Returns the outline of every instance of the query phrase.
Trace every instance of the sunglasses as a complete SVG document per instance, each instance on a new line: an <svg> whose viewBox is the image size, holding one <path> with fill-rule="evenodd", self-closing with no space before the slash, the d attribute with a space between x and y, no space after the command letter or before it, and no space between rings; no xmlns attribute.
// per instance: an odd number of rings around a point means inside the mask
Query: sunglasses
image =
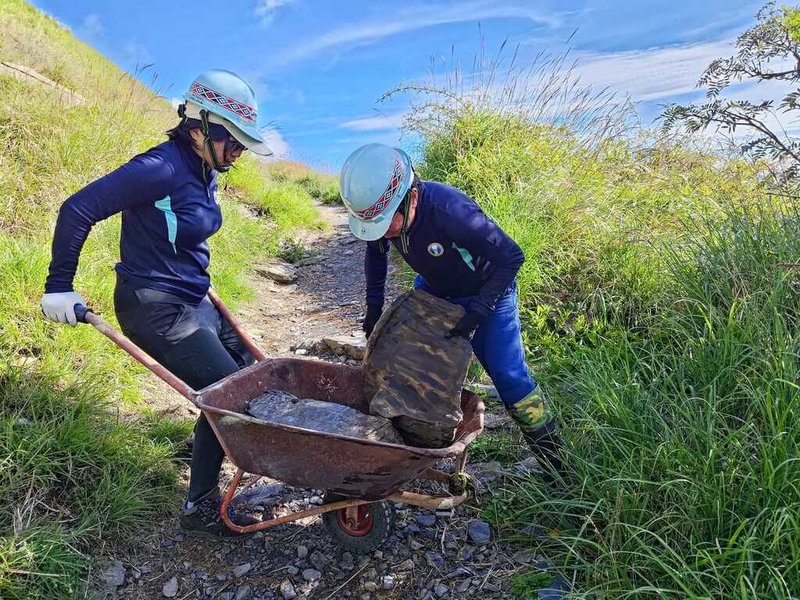
<svg viewBox="0 0 800 600"><path fill-rule="evenodd" d="M231 153L237 151L244 152L247 148L237 140L229 133L225 141L225 153Z"/></svg>

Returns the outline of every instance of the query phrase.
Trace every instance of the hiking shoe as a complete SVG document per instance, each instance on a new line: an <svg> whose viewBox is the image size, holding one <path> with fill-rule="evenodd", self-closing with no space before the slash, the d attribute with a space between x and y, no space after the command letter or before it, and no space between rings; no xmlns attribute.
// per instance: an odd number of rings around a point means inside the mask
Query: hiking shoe
<svg viewBox="0 0 800 600"><path fill-rule="evenodd" d="M181 527L187 535L211 539L230 537L237 537L250 535L236 532L228 528L221 519L220 510L222 499L219 488L215 487L202 497L194 502L185 501L179 523ZM233 523L243 527L261 522L257 518L229 507L228 513Z"/></svg>

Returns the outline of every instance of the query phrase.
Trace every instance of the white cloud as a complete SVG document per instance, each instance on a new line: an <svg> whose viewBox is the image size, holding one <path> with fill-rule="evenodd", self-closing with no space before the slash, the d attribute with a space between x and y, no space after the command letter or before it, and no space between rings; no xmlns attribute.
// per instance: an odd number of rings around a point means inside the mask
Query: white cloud
<svg viewBox="0 0 800 600"><path fill-rule="evenodd" d="M102 36L104 33L104 26L100 17L98 14L88 14L83 20L79 30L79 34L88 38L96 38Z"/></svg>
<svg viewBox="0 0 800 600"><path fill-rule="evenodd" d="M361 132L380 131L399 129L406 114L405 112L387 115L381 114L371 117L357 119L344 122L339 125L340 128Z"/></svg>
<svg viewBox="0 0 800 600"><path fill-rule="evenodd" d="M273 150L273 155L270 159L283 159L288 157L290 153L290 146L280 132L274 129L268 129L262 133L265 142Z"/></svg>
<svg viewBox="0 0 800 600"><path fill-rule="evenodd" d="M688 102L705 103L706 88L697 88L697 83L703 72L712 60L733 55L735 51L733 38L705 43L674 46L607 54L586 54L580 57L575 72L582 84L628 94L634 102L662 102L677 101L679 96L689 95ZM773 112L762 117L764 122L772 131L781 132L785 130L791 134L798 125L797 118L778 109L779 101L794 88L786 82L774 80L762 81L747 80L734 83L720 93L720 97L726 100L758 103L767 100L775 101ZM747 128L739 128L732 138L740 140L753 132ZM712 133L716 130L712 127L707 132ZM772 67L781 68L776 62Z"/></svg>
<svg viewBox="0 0 800 600"><path fill-rule="evenodd" d="M413 6L403 5L392 14L385 14L380 17L355 23L329 31L320 35L304 37L302 43L288 49L278 57L277 62L282 65L306 59L337 48L345 48L349 49L371 44L388 37L412 31L440 25L505 18L526 20L552 28L561 24L559 15L545 13L530 6L531 2L500 3L495 0L464 0L444 5L421 5Z"/></svg>
<svg viewBox="0 0 800 600"><path fill-rule="evenodd" d="M146 46L137 40L132 39L127 42L126 43L123 50L126 62L133 65L137 68L141 68L153 62L152 56Z"/></svg>
<svg viewBox="0 0 800 600"><path fill-rule="evenodd" d="M270 25L275 18L278 11L281 7L291 4L295 0L258 0L254 9L254 13L260 20L263 26Z"/></svg>
<svg viewBox="0 0 800 600"><path fill-rule="evenodd" d="M579 77L582 84L598 88L609 88L615 91L630 94L634 101L649 101L662 100L696 90L696 85L702 73L712 60L731 55L733 51L733 40L721 40L711 42L602 54L579 54L574 74Z"/></svg>

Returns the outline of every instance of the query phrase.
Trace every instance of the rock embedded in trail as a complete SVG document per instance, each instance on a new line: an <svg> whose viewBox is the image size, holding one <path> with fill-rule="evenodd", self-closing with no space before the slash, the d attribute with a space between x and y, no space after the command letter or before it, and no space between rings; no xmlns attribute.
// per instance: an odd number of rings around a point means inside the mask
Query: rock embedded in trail
<svg viewBox="0 0 800 600"><path fill-rule="evenodd" d="M294 284L297 280L297 269L291 264L283 262L275 262L263 267L258 268L257 272L261 275L281 284Z"/></svg>
<svg viewBox="0 0 800 600"><path fill-rule="evenodd" d="M314 551L310 557L310 561L313 567L317 570L321 572L325 570L329 566L330 560L318 551Z"/></svg>
<svg viewBox="0 0 800 600"><path fill-rule="evenodd" d="M241 577L250 571L252 567L250 563L245 563L234 568L233 573L234 577Z"/></svg>
<svg viewBox="0 0 800 600"><path fill-rule="evenodd" d="M290 580L284 579L280 586L280 592L284 600L294 600L297 596L294 586Z"/></svg>
<svg viewBox="0 0 800 600"><path fill-rule="evenodd" d="M437 518L435 514L427 513L423 513L416 516L416 520L419 525L423 527L431 527L435 525Z"/></svg>
<svg viewBox="0 0 800 600"><path fill-rule="evenodd" d="M397 567L397 571L401 571L402 572L415 570L416 564L413 559L407 559Z"/></svg>
<svg viewBox="0 0 800 600"><path fill-rule="evenodd" d="M472 546L465 546L458 550L457 556L457 560L462 561L471 561L473 557L475 550Z"/></svg>
<svg viewBox="0 0 800 600"><path fill-rule="evenodd" d="M122 586L124 583L126 570L123 564L120 561L116 560L108 564L101 574L101 579L105 587L112 589Z"/></svg>
<svg viewBox="0 0 800 600"><path fill-rule="evenodd" d="M491 528L487 522L480 520L472 520L468 526L468 536L473 542L479 545L484 545L489 543L491 539Z"/></svg>
<svg viewBox="0 0 800 600"><path fill-rule="evenodd" d="M500 413L494 412L487 410L484 416L484 429L488 430L499 429L504 429L511 426L513 422L510 416L505 411Z"/></svg>
<svg viewBox="0 0 800 600"><path fill-rule="evenodd" d="M355 566L352 554L346 551L342 553L341 558L338 564L340 568L347 571L352 570Z"/></svg>
<svg viewBox="0 0 800 600"><path fill-rule="evenodd" d="M445 567L445 561L441 554L431 551L425 552L425 557L426 561L430 566L435 568L440 571L443 571Z"/></svg>
<svg viewBox="0 0 800 600"><path fill-rule="evenodd" d="M363 333L356 336L339 335L337 336L330 336L323 338L322 342L331 352L337 356L345 356L355 360L363 360L365 353L367 341Z"/></svg>
<svg viewBox="0 0 800 600"><path fill-rule="evenodd" d="M310 582L319 580L322 576L321 572L315 569L306 569L302 571L302 575L305 580Z"/></svg>
<svg viewBox="0 0 800 600"><path fill-rule="evenodd" d="M162 595L167 598L173 598L177 595L178 591L178 581L176 576L174 576L164 584L162 588Z"/></svg>

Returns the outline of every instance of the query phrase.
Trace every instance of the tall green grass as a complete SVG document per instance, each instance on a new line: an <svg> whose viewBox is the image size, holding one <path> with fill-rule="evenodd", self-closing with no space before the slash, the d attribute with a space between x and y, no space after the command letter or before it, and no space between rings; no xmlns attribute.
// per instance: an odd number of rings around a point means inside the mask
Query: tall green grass
<svg viewBox="0 0 800 600"><path fill-rule="evenodd" d="M799 279L796 271L781 265L795 261L800 252L799 217L795 206L783 214L733 212L723 221L705 222L690 231L692 242L679 254L671 247L661 249L673 282L664 292L661 311L648 320L646 336L625 330L572 353L570 364L555 371L548 379L570 442L570 453L579 483L558 501L535 481L514 481L502 502L514 507L506 512L498 505L492 512L512 537L522 523L545 523L563 528L560 539L546 544L549 555L574 577L585 597L791 598L800 595L800 546L797 542L800 507L798 356ZM571 514L571 522L556 517Z"/></svg>
<svg viewBox="0 0 800 600"><path fill-rule="evenodd" d="M0 57L33 69L86 98L82 104L69 103L58 89L0 74L0 506L0 598L70 598L83 595L87 562L94 555L112 550L115 542L176 501L177 471L169 462L177 440L185 436L191 424L165 420L149 411L138 385L143 370L92 328L59 326L44 320L38 307L50 258L50 240L59 206L71 193L165 139L164 131L178 119L167 103L128 74L123 73L90 47L75 40L67 29L21 0L0 0ZM211 239L212 255L211 275L216 290L230 304L253 297L246 278L254 265L277 250L277 240L290 237L300 228L320 225L308 195L296 196L290 188L291 204L274 197L272 210L258 219L243 205L258 203L268 178L251 156L240 159L237 172L221 182L224 228ZM118 260L119 218L115 217L94 227L83 251L74 287L94 309L113 323L114 264Z"/></svg>
<svg viewBox="0 0 800 600"><path fill-rule="evenodd" d="M87 555L95 553L117 536L138 530L154 508L176 499L177 472L168 462L171 445L152 442L145 429L135 425L117 423L109 414L112 405L105 396L105 387L85 384L64 387L58 379L7 366L0 372L0 491L5 509L0 514L0 595L4 598L68 598L78 594Z"/></svg>
<svg viewBox="0 0 800 600"><path fill-rule="evenodd" d="M303 228L323 230L325 226L318 212L311 202L311 196L301 185L288 181L275 182L264 176L263 168L252 161L232 169L226 176L226 182L233 186L239 191L237 197L260 215L268 218L274 222L275 234L264 240L272 252L276 251L283 238Z"/></svg>
<svg viewBox="0 0 800 600"><path fill-rule="evenodd" d="M458 186L474 197L522 246L527 258L520 280L524 333L534 373L547 389L564 432L574 477L555 492L534 478L509 477L488 501L486 512L507 539L536 547L575 585L574 598L788 598L800 596L800 496L797 314L800 304L798 213L795 199L777 200L759 186L759 167L631 127L627 109L572 82L561 60L536 73L510 73L503 82L497 62L486 79L456 78L471 85L410 90L424 93L409 120L410 129L422 140L420 174ZM515 578L515 594L534 594L535 572ZM542 540L523 533L529 524L560 530L558 537Z"/></svg>
<svg viewBox="0 0 800 600"><path fill-rule="evenodd" d="M337 178L314 171L303 164L290 161L279 161L268 165L268 171L270 178L279 183L287 182L299 185L313 198L321 201L325 204L337 204L341 202Z"/></svg>

